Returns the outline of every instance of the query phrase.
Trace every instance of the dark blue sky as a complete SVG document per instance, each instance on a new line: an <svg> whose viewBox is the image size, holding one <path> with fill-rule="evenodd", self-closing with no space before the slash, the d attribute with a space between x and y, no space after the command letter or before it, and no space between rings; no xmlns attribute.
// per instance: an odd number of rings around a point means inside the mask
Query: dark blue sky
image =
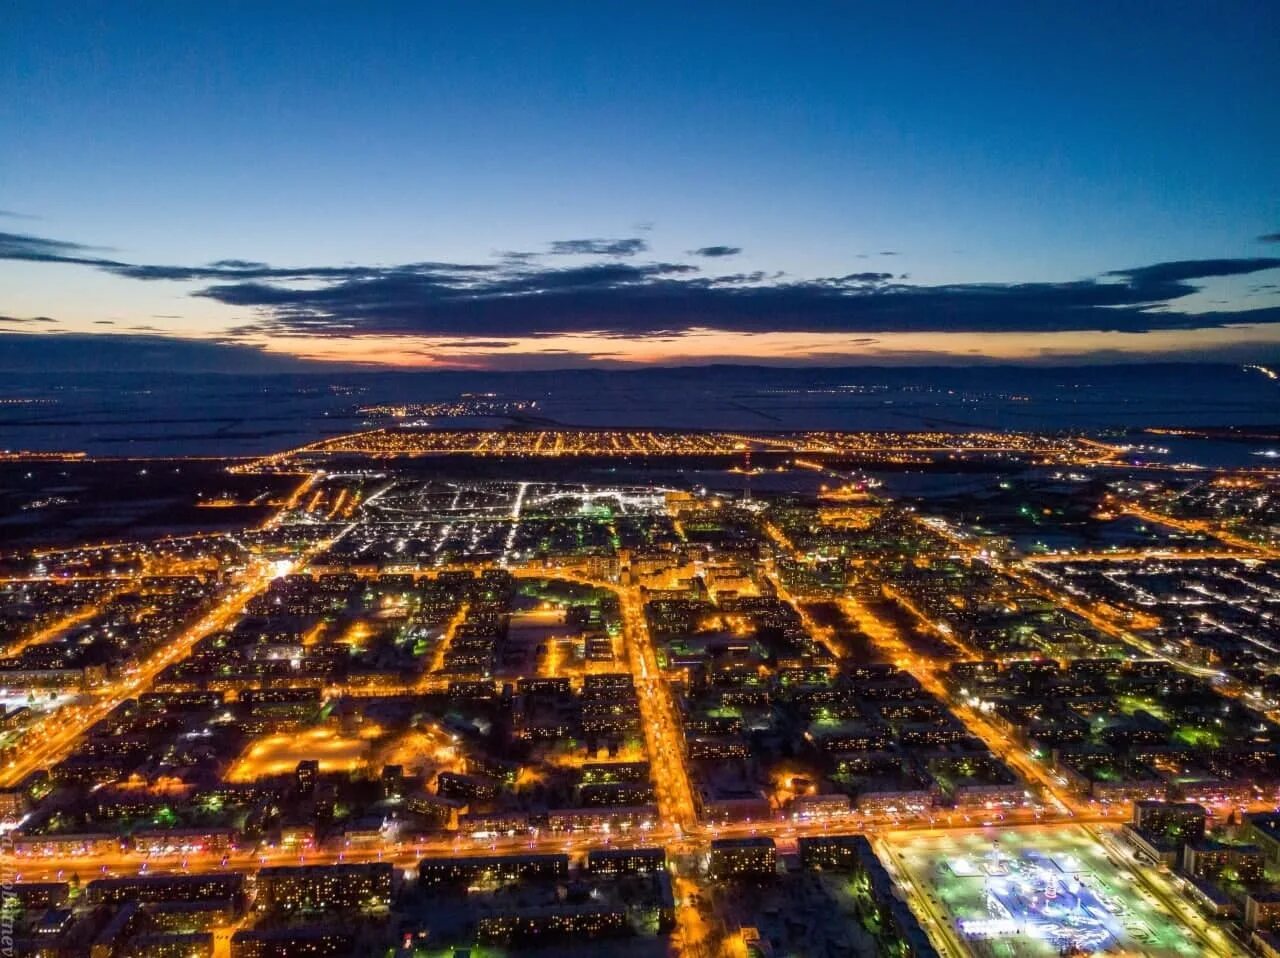
<svg viewBox="0 0 1280 958"><path fill-rule="evenodd" d="M950 4L404 4L17 4L0 13L0 208L21 215L0 217L0 310L11 329L230 338L298 354L427 364L526 365L712 357L907 360L919 355L1012 357L1277 353L1277 244L1259 238L1280 231L1280 7L1272 3ZM1152 289L1133 272L1157 263L1216 260L1176 271L1179 289ZM228 259L294 270L294 275L247 275L235 264L195 277L189 268ZM145 266L183 267L186 273L137 273Z"/></svg>

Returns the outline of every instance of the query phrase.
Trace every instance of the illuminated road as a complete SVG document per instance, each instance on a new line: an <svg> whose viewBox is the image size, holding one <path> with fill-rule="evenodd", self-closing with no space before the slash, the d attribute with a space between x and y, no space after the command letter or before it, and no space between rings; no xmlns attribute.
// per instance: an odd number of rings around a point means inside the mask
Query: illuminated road
<svg viewBox="0 0 1280 958"><path fill-rule="evenodd" d="M571 570L512 569L512 574L520 578L545 578L549 576L614 592L619 601L625 647L636 692L661 822L674 826L675 835L684 834L697 828L697 810L684 760L685 750L677 706L664 678L650 637L639 588L591 578Z"/></svg>
<svg viewBox="0 0 1280 958"><path fill-rule="evenodd" d="M989 750L1013 769L1027 782L1039 787L1045 797L1062 813L1073 816L1089 815L1091 810L1062 789L1049 770L1011 743L1008 736L993 726L965 703L956 700L937 675L949 663L972 656L960 654L941 659L930 659L912 651L893 624L885 621L851 597L846 596L839 601L847 615L869 636L887 660L915 676L923 688L948 706L970 731L983 741ZM816 636L829 638L829 632L810 622L797 602L786 592L775 577L770 578L779 596L790 602L804 617L807 625ZM766 525L778 546L796 557L795 548L770 525ZM909 608L922 623L931 624L920 612L908 604ZM841 650L831 647L832 653L838 656Z"/></svg>
<svg viewBox="0 0 1280 958"><path fill-rule="evenodd" d="M584 855L588 850L607 846L620 848L662 846L673 856L705 853L712 839L757 836L772 836L782 852L795 852L799 837L851 832L879 834L964 832L983 827L1046 827L1061 824L1114 825L1120 816L1094 813L1080 816L1045 814L1037 817L1030 809L1012 810L1001 818L986 812L963 813L941 809L936 814L920 820L890 816L851 815L845 818L795 822L780 819L699 826L692 834L663 823L652 829L637 828L604 836L594 832L560 833L538 830L518 835L477 837L456 833L420 841L367 843L343 848L325 846L255 847L225 851L143 853L127 849L84 855L13 856L24 880L53 880L59 872L105 872L115 875L137 874L144 867L147 871L199 873L222 870L253 870L268 865L380 861L390 861L408 868L424 857L487 854L511 854L531 851Z"/></svg>
<svg viewBox="0 0 1280 958"><path fill-rule="evenodd" d="M1201 520L1181 519L1147 509L1135 503L1120 503L1120 508L1125 512L1147 521L1172 527L1184 531L1208 535L1233 548L1249 553L1252 557L1272 559L1280 558L1280 551L1236 535L1213 523Z"/></svg>
<svg viewBox="0 0 1280 958"><path fill-rule="evenodd" d="M28 734L30 745L24 749L20 757L10 761L0 772L0 786L8 787L16 784L32 772L56 764L70 753L81 736L123 702L147 690L162 670L187 656L202 638L226 628L241 614L251 599L265 590L275 578L304 565L312 557L330 546L352 530L354 523L345 527L335 535L314 544L300 556L296 563L278 564L254 557L230 585L218 605L195 624L174 637L136 670L109 686L87 705L66 706L53 712ZM52 722L57 730L50 735L44 728Z"/></svg>
<svg viewBox="0 0 1280 958"><path fill-rule="evenodd" d="M1049 553L1024 556L1021 561L1031 565L1043 565L1085 563L1128 562L1146 559L1181 561L1253 558L1252 554L1237 550L1209 549L1131 549L1098 552L1076 553Z"/></svg>
<svg viewBox="0 0 1280 958"><path fill-rule="evenodd" d="M943 958L968 958L971 953L957 933L957 929L935 905L929 890L921 886L912 871L906 867L893 847L883 840L877 840L872 843L876 854L899 886L907 892L909 905L920 920L927 934Z"/></svg>
<svg viewBox="0 0 1280 958"><path fill-rule="evenodd" d="M135 672L114 683L88 706L69 706L51 713L41 724L56 723L57 732L38 738L19 758L8 763L0 773L0 785L11 786L33 771L50 766L65 758L86 731L126 700L148 689L155 678L164 668L185 657L199 640L226 627L240 614L251 599L266 588L275 577L273 566L259 562L256 568L246 571L238 586L233 586L216 608L197 623L174 638L151 657Z"/></svg>
<svg viewBox="0 0 1280 958"><path fill-rule="evenodd" d="M1166 654L1162 650L1054 587L1036 574L1034 564L1024 560L1000 561L987 557L976 542L952 528L949 524L936 518L921 517L917 520L926 528L945 537L964 552L971 561L984 563L1026 588L1085 620L1101 632L1151 657L1162 660L1182 671L1203 679L1217 678L1220 673L1216 670L1195 665ZM932 622L921 612L899 597L894 597L932 631L939 632L938 624Z"/></svg>
<svg viewBox="0 0 1280 958"><path fill-rule="evenodd" d="M1242 954L1230 941L1221 929L1211 924L1201 912L1171 886L1166 876L1154 869L1144 866L1139 862L1133 849L1123 842L1118 841L1109 833L1092 826L1085 826L1085 830L1111 854L1127 862L1130 870L1144 887L1170 915L1175 916L1182 926L1189 929L1202 946L1204 954L1226 956Z"/></svg>
<svg viewBox="0 0 1280 958"><path fill-rule="evenodd" d="M680 831L695 828L698 816L684 759L685 752L674 700L663 678L650 637L639 591L631 586L618 589L626 645L631 661L631 669L638 697L661 819Z"/></svg>
<svg viewBox="0 0 1280 958"><path fill-rule="evenodd" d="M1162 660L1182 671L1203 679L1214 679L1220 674L1217 670L1195 665L1169 655L1153 644L1115 623L1105 616L1056 589L1034 574L1014 565L1006 565L1002 570L1020 584L1032 591L1051 600L1061 607L1083 619L1099 631L1153 658Z"/></svg>
<svg viewBox="0 0 1280 958"><path fill-rule="evenodd" d="M20 638L8 646L1 654L5 657L13 657L19 655L24 649L50 641L67 631L90 620L100 613L110 600L123 589L116 589L41 629Z"/></svg>

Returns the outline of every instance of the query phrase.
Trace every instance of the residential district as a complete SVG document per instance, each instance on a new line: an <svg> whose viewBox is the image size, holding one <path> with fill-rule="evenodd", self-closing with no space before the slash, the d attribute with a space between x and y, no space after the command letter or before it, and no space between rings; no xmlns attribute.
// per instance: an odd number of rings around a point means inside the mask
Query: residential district
<svg viewBox="0 0 1280 958"><path fill-rule="evenodd" d="M1280 954L1280 470L1214 468L1151 454L1159 435L1090 438L999 433L679 433L656 430L436 429L412 419L436 409L392 409L399 421L256 459L130 459L8 452L0 464L0 800L4 953L53 956L537 955L976 956Z"/></svg>

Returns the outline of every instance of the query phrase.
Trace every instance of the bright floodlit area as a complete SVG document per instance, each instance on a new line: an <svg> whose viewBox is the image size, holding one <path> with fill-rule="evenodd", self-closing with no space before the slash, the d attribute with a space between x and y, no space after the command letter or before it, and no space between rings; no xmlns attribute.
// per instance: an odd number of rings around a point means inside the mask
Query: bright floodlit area
<svg viewBox="0 0 1280 958"><path fill-rule="evenodd" d="M926 925L945 930L950 952L996 958L1047 958L1068 953L1127 954L1166 958L1204 954L1202 946L1139 882L1130 869L1105 850L1087 831L1078 827L1052 829L1028 828L892 836L886 843L894 867L909 880L909 904Z"/></svg>
<svg viewBox="0 0 1280 958"><path fill-rule="evenodd" d="M321 773L349 771L363 764L372 744L365 738L341 735L329 728L319 727L287 734L275 734L255 740L236 761L228 776L233 781L242 782L294 772L299 762L311 759L318 760Z"/></svg>

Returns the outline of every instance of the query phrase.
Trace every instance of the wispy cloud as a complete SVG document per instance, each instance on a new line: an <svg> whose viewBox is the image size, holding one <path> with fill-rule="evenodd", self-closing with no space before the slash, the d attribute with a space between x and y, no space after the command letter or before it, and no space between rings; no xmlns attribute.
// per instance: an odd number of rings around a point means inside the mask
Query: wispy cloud
<svg viewBox="0 0 1280 958"><path fill-rule="evenodd" d="M1109 271L1106 275L1126 278L1132 283L1148 284L1179 283L1197 279L1249 274L1280 266L1280 258L1270 257L1191 260L1165 262L1147 266Z"/></svg>
<svg viewBox="0 0 1280 958"><path fill-rule="evenodd" d="M103 266L110 265L113 261L89 256L96 248L77 243L18 233L0 232L0 259L20 260L36 262L56 262Z"/></svg>
<svg viewBox="0 0 1280 958"><path fill-rule="evenodd" d="M461 339L459 340L446 340L433 343L437 348L454 349L508 349L518 345L518 340L494 340L472 339Z"/></svg>
<svg viewBox="0 0 1280 958"><path fill-rule="evenodd" d="M0 316L0 324L8 325L49 324L55 324L58 321L53 318L46 316L17 317L7 316Z"/></svg>
<svg viewBox="0 0 1280 958"><path fill-rule="evenodd" d="M640 238L625 238L623 239L577 239L553 241L549 246L552 255L571 255L632 256L648 250L648 243Z"/></svg>

